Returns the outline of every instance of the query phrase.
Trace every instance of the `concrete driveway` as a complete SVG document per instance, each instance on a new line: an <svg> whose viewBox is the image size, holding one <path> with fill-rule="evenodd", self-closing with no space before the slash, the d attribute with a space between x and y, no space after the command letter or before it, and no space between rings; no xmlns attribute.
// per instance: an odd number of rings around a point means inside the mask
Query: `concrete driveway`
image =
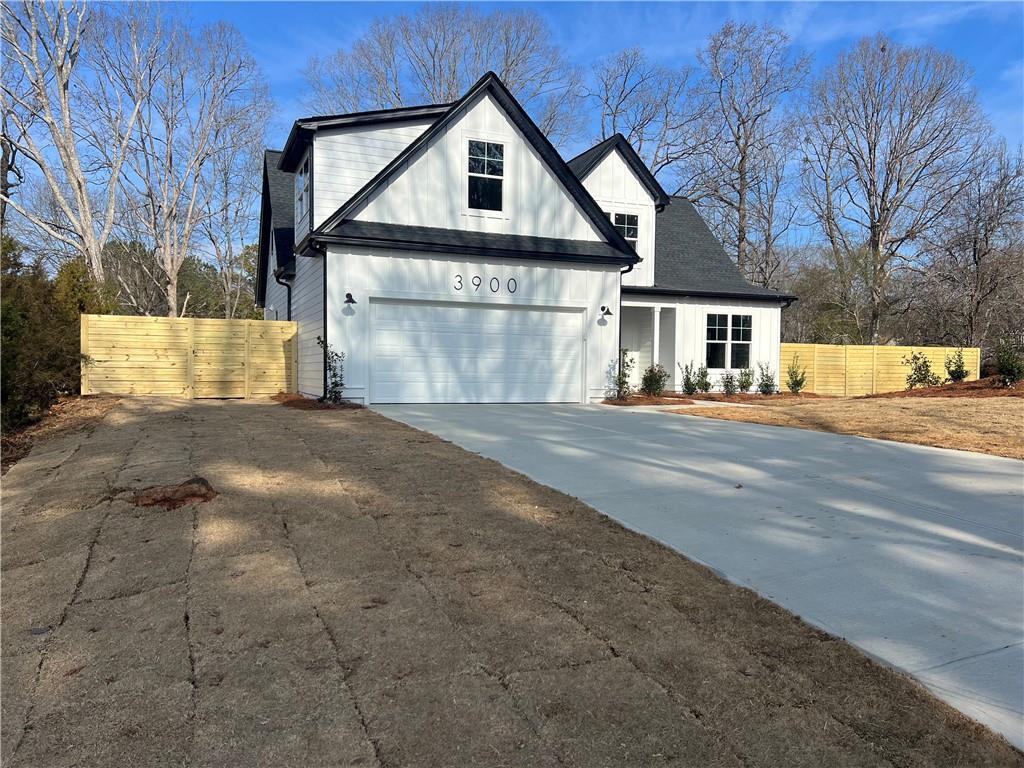
<svg viewBox="0 0 1024 768"><path fill-rule="evenodd" d="M768 597L811 622L916 677L941 698L1003 734L1019 748L1024 741L1024 461L837 435L611 407L528 405L486 406L379 406L383 414L431 432L579 498L631 528L643 532Z"/></svg>

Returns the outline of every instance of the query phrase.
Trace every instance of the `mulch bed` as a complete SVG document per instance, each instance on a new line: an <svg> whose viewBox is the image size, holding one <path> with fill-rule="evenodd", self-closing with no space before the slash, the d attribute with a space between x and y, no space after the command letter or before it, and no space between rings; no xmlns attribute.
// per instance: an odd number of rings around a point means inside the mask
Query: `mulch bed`
<svg viewBox="0 0 1024 768"><path fill-rule="evenodd" d="M967 381L956 383L952 382L932 387L924 387L906 390L862 396L866 398L936 398L946 398L955 397L959 398L1024 397L1024 387L1020 383L1011 387L1005 386L997 375L973 381Z"/></svg>
<svg viewBox="0 0 1024 768"><path fill-rule="evenodd" d="M673 405L686 405L693 404L693 401L684 396L673 393L668 393L658 397L643 395L633 395L624 400L620 400L612 398L603 400L603 404L618 406Z"/></svg>
<svg viewBox="0 0 1024 768"><path fill-rule="evenodd" d="M23 428L12 430L5 430L0 439L0 453L2 457L0 464L0 474L5 474L18 461L29 453L34 445L53 437L81 428L93 426L101 420L120 398L104 394L90 396L70 396L59 399L39 421Z"/></svg>
<svg viewBox="0 0 1024 768"><path fill-rule="evenodd" d="M340 403L332 403L306 397L300 394L280 392L270 398L283 406L303 410L326 410L349 409L361 409L365 407L360 404L348 401L344 401Z"/></svg>

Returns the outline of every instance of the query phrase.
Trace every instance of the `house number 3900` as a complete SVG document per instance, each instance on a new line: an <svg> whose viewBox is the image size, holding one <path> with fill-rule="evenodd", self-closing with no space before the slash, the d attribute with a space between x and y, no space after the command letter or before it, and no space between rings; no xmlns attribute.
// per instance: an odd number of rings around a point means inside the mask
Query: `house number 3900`
<svg viewBox="0 0 1024 768"><path fill-rule="evenodd" d="M477 275L469 278L468 285L476 292L480 291L485 284L483 278ZM486 287L493 293L497 293L501 290L502 286L501 280L496 277L491 277L486 283ZM518 284L515 278L508 278L504 286L506 290L509 294L514 294L517 290ZM460 291L467 289L467 285L462 275L456 275L453 286L455 290Z"/></svg>

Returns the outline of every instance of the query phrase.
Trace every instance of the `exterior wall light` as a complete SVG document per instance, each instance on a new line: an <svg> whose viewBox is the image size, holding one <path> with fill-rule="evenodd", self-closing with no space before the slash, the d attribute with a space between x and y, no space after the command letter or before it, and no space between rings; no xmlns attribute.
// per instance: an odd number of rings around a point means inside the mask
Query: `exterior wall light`
<svg viewBox="0 0 1024 768"><path fill-rule="evenodd" d="M356 304L357 302L353 297L351 293L346 293L344 303L347 304Z"/></svg>
<svg viewBox="0 0 1024 768"><path fill-rule="evenodd" d="M614 315L608 306L601 306L601 317L609 317Z"/></svg>

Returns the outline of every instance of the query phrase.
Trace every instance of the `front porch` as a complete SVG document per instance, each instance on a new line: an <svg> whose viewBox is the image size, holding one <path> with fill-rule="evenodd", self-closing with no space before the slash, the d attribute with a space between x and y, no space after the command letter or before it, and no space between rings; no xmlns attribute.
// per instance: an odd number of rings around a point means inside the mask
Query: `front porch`
<svg viewBox="0 0 1024 768"><path fill-rule="evenodd" d="M682 338L682 315L677 304L656 304L622 301L621 347L628 350L628 356L633 362L630 378L631 386L638 387L645 369L651 365L660 363L670 375L668 388L678 392L681 386L681 377L677 364L677 338Z"/></svg>

